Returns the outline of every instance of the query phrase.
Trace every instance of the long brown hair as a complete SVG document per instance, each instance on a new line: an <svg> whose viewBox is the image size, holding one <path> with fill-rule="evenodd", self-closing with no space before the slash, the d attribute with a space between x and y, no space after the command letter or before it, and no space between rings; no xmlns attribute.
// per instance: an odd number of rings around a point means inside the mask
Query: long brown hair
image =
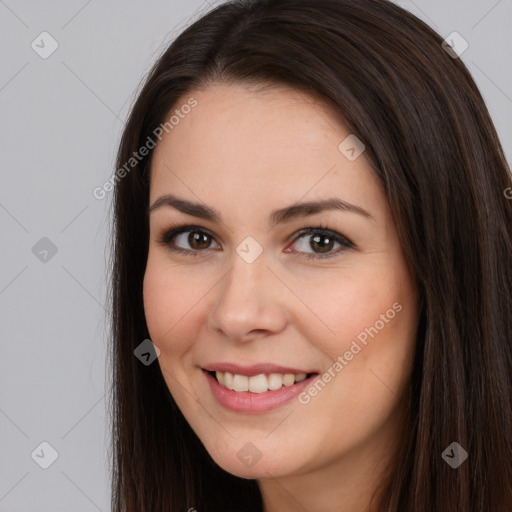
<svg viewBox="0 0 512 512"><path fill-rule="evenodd" d="M133 355L136 347L149 336L144 316L142 286L148 251L149 232L147 212L152 151L127 169L126 162L146 143L184 95L211 82L286 85L323 99L366 147L366 155L385 188L405 257L419 286L421 308L405 437L377 510L388 512L508 512L512 511L512 203L503 192L512 186L510 170L484 102L465 65L442 48L442 38L410 13L386 0L259 0L222 3L183 31L157 61L138 93L119 145L116 168L127 171L116 175L113 222L112 271L109 290L112 303L112 511L162 512L195 509L199 512L262 511L262 500L256 481L231 476L215 464L182 415L169 392L158 364L144 365ZM468 459L455 470L442 459L442 452L455 441L467 451Z"/></svg>

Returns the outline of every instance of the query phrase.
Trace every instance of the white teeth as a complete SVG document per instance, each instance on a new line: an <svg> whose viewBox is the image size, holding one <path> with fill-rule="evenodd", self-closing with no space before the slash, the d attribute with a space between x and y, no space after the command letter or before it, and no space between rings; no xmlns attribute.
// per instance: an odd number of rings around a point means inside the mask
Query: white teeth
<svg viewBox="0 0 512 512"><path fill-rule="evenodd" d="M233 374L229 373L230 372L225 372L224 375L224 382L223 384L227 389L232 390L234 389L233 382L234 378ZM217 373L221 373L223 372L219 372Z"/></svg>
<svg viewBox="0 0 512 512"><path fill-rule="evenodd" d="M293 374L285 374L283 378L283 385L286 386L290 386L294 384L295 380L295 375Z"/></svg>
<svg viewBox="0 0 512 512"><path fill-rule="evenodd" d="M281 388L283 384L283 381L282 376L283 375L274 373L269 375L268 380L268 389L273 390L277 390Z"/></svg>
<svg viewBox="0 0 512 512"><path fill-rule="evenodd" d="M307 376L305 373L295 375L293 374L284 374L272 373L268 375L262 374L249 377L242 375L234 374L227 372L216 371L215 374L218 382L229 390L233 390L239 392L249 391L253 393L263 393L270 390L277 390L284 386L290 386L297 382L305 380Z"/></svg>
<svg viewBox="0 0 512 512"><path fill-rule="evenodd" d="M249 389L249 378L246 376L235 374L233 377L233 381L234 391L241 392L250 390Z"/></svg>
<svg viewBox="0 0 512 512"><path fill-rule="evenodd" d="M248 388L250 392L257 393L262 393L268 391L268 386L267 377L263 374L255 376L251 376L248 380Z"/></svg>

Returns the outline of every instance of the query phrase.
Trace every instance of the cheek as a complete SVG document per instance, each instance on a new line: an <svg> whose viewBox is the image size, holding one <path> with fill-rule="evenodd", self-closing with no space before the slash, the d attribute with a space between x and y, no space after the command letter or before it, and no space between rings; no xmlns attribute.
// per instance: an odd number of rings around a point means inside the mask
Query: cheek
<svg viewBox="0 0 512 512"><path fill-rule="evenodd" d="M370 424L387 414L395 404L396 396L406 388L414 354L417 319L417 296L409 276L402 267L381 264L374 266L371 273L355 272L331 279L328 285L316 288L308 285L307 299L314 305L324 325L321 330L311 329L304 335L329 358L323 371L327 384L322 394L324 398L318 402L343 404L344 412L351 411L350 417L363 419ZM317 390L311 390L311 396L316 396ZM360 422L358 428L366 423Z"/></svg>
<svg viewBox="0 0 512 512"><path fill-rule="evenodd" d="M201 293L179 269L170 267L166 262L149 256L143 283L144 311L148 330L152 340L166 356L174 353L178 353L186 349L189 344L188 340L195 338L183 331L190 328L195 323L190 321L194 313L193 306L199 299Z"/></svg>
<svg viewBox="0 0 512 512"><path fill-rule="evenodd" d="M330 390L332 400L341 401L347 409L357 410L361 418L370 423L380 416L385 416L396 403L396 397L402 393L407 385L414 355L417 323L417 298L413 290L391 283L386 288L382 282L379 287L358 288L360 302L354 303L346 302L340 309L340 315L336 326L337 332L336 341L324 347L331 359L339 362L334 372L338 376Z"/></svg>
<svg viewBox="0 0 512 512"><path fill-rule="evenodd" d="M327 436L334 432L337 439L341 437L352 438L353 442L358 442L371 432L377 432L396 409L400 397L408 385L414 355L417 314L415 295L395 284L389 283L387 287L381 282L378 286L372 285L348 287L344 292L336 294L330 325L335 331L336 335L311 337L319 349L329 357L322 374L325 384L307 388L301 398L301 403L306 405L300 412L299 421L315 421L317 428ZM324 296L324 315L332 310ZM330 411L326 417L325 410Z"/></svg>
<svg viewBox="0 0 512 512"><path fill-rule="evenodd" d="M388 333L394 327L401 314L396 311L400 307L392 305L398 302L403 294L401 288L396 282L376 274L368 275L354 273L350 276L340 271L338 275L334 273L325 280L304 280L301 285L301 299L310 311L299 319L296 324L306 326L310 333L304 333L306 338L316 343L323 352L333 359L350 349L352 341L358 339L364 344L365 338L370 339L367 329L374 333L373 328L377 322L377 330ZM312 318L305 325L304 318Z"/></svg>

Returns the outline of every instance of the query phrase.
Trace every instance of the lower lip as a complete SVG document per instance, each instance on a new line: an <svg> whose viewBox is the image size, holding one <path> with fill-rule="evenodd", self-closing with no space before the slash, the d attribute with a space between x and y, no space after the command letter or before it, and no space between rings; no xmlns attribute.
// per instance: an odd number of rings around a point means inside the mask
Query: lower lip
<svg viewBox="0 0 512 512"><path fill-rule="evenodd" d="M255 413L266 412L277 408L296 397L306 386L308 386L317 375L314 375L302 381L289 386L284 386L278 390L270 390L263 393L241 392L230 390L223 386L211 375L207 372L203 370L212 394L221 405L232 411L250 413Z"/></svg>

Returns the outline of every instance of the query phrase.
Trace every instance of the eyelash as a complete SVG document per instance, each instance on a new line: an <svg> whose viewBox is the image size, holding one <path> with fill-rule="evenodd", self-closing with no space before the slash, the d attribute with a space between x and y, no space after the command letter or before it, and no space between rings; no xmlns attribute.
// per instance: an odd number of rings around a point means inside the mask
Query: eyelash
<svg viewBox="0 0 512 512"><path fill-rule="evenodd" d="M316 259L314 260L329 258L342 252L347 249L355 248L355 244L343 235L329 229L325 226L319 225L314 226L307 226L299 231L293 241L292 245L298 240L306 235L320 234L326 236L339 243L342 247L335 251L330 252L323 255L316 253L305 253L301 256L309 260ZM171 244L173 238L180 234L188 232L196 232L204 234L213 239L215 238L206 230L198 226L186 225L172 227L163 233L157 240L158 243L166 247L173 252L183 254L194 257L197 257L206 250L189 250L178 247Z"/></svg>

